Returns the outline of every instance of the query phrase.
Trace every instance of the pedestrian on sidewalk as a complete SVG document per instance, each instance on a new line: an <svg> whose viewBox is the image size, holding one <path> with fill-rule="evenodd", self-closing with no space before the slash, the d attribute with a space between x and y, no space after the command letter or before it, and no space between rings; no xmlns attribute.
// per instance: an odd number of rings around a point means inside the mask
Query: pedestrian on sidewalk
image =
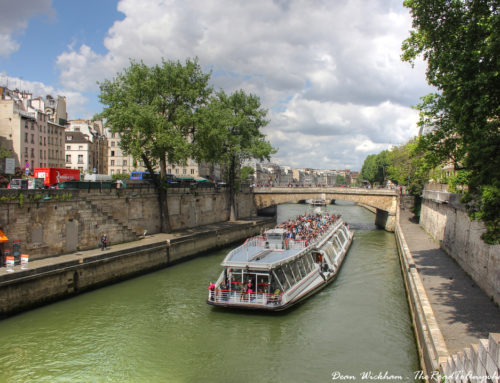
<svg viewBox="0 0 500 383"><path fill-rule="evenodd" d="M105 250L107 245L107 235L105 234L104 233L101 237L101 251Z"/></svg>

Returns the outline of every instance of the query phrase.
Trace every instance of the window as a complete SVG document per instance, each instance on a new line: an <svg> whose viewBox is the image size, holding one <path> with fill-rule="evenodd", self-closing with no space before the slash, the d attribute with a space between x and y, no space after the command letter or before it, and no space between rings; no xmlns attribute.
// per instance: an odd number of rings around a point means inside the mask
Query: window
<svg viewBox="0 0 500 383"><path fill-rule="evenodd" d="M25 157L28 157L28 149L29 148L25 147Z"/></svg>
<svg viewBox="0 0 500 383"><path fill-rule="evenodd" d="M35 123L31 122L31 130L34 130L34 124Z"/></svg>
<svg viewBox="0 0 500 383"><path fill-rule="evenodd" d="M194 169L191 169L191 175L194 175L195 172Z"/></svg>
<svg viewBox="0 0 500 383"><path fill-rule="evenodd" d="M72 141L72 137L73 136L69 135L66 137L67 141Z"/></svg>
<svg viewBox="0 0 500 383"><path fill-rule="evenodd" d="M127 166L127 160L123 160L123 166Z"/></svg>
<svg viewBox="0 0 500 383"><path fill-rule="evenodd" d="M115 165L115 161L113 160L111 160L110 163L111 166L114 166Z"/></svg>
<svg viewBox="0 0 500 383"><path fill-rule="evenodd" d="M28 122L29 121L25 120L25 128L28 129L29 127L28 126Z"/></svg>
<svg viewBox="0 0 500 383"><path fill-rule="evenodd" d="M46 137L43 138L44 146L48 145L47 144L46 139Z"/></svg>
<svg viewBox="0 0 500 383"><path fill-rule="evenodd" d="M183 174L186 174L187 173L187 169L183 169Z"/></svg>
<svg viewBox="0 0 500 383"><path fill-rule="evenodd" d="M168 174L172 174L172 170L169 168L167 171Z"/></svg>
<svg viewBox="0 0 500 383"><path fill-rule="evenodd" d="M66 150L71 150L71 146L69 145L67 145L66 148Z"/></svg>
<svg viewBox="0 0 500 383"><path fill-rule="evenodd" d="M115 141L111 141L111 147L115 147Z"/></svg>
<svg viewBox="0 0 500 383"><path fill-rule="evenodd" d="M78 156L78 163L81 164L83 163L83 156L84 155L80 154Z"/></svg>
<svg viewBox="0 0 500 383"><path fill-rule="evenodd" d="M179 169L175 169L175 173L178 174L179 174Z"/></svg>
<svg viewBox="0 0 500 383"><path fill-rule="evenodd" d="M31 148L31 158L34 158L35 157L34 152L34 148Z"/></svg>
<svg viewBox="0 0 500 383"><path fill-rule="evenodd" d="M25 133L25 143L28 143L28 133Z"/></svg>
<svg viewBox="0 0 500 383"><path fill-rule="evenodd" d="M66 155L66 163L71 163L71 155L67 154L69 155Z"/></svg>
<svg viewBox="0 0 500 383"><path fill-rule="evenodd" d="M43 152L44 151L40 150L40 159L43 159Z"/></svg>
<svg viewBox="0 0 500 383"><path fill-rule="evenodd" d="M43 143L43 141L41 136L38 138L40 138L39 143L41 146Z"/></svg>
<svg viewBox="0 0 500 383"><path fill-rule="evenodd" d="M120 166L121 164L120 160L117 160L116 163L117 166Z"/></svg>
<svg viewBox="0 0 500 383"><path fill-rule="evenodd" d="M34 134L31 134L31 143L34 144Z"/></svg>
<svg viewBox="0 0 500 383"><path fill-rule="evenodd" d="M79 145L78 150L83 150L83 146L81 145Z"/></svg>
<svg viewBox="0 0 500 383"><path fill-rule="evenodd" d="M111 152L110 156L113 157L115 156L115 151L111 151Z"/></svg>

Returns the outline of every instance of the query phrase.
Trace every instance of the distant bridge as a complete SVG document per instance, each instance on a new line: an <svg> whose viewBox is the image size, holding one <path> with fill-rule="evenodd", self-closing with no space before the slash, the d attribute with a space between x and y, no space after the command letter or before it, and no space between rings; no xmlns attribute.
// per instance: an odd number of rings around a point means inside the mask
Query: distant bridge
<svg viewBox="0 0 500 383"><path fill-rule="evenodd" d="M397 190L391 189L342 188L338 187L257 187L253 189L255 202L258 209L263 209L285 203L296 203L311 199L324 199L329 203L333 203L337 200L349 201L358 203L366 206L372 209L376 214L375 224L389 231L393 232L395 228L395 223L398 199L398 195Z"/></svg>

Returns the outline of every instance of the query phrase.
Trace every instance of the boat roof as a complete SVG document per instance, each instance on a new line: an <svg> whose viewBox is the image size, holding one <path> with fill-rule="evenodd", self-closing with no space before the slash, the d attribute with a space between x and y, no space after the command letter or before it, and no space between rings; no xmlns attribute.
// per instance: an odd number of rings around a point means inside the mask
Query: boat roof
<svg viewBox="0 0 500 383"><path fill-rule="evenodd" d="M222 263L222 267L248 268L269 270L275 267L298 257L303 253L311 251L315 248L321 247L338 229L343 224L341 218L336 222L320 237L314 242L307 247L299 249L279 249L277 250L267 249L263 246L250 243L246 243L232 250L226 257ZM276 230L285 230L283 229L271 229L271 231Z"/></svg>

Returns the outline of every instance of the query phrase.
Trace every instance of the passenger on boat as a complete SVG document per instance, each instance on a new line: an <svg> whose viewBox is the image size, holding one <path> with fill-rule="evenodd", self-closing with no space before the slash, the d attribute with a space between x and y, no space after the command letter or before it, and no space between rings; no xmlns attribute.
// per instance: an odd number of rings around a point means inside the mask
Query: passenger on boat
<svg viewBox="0 0 500 383"><path fill-rule="evenodd" d="M210 295L210 300L212 300L213 302L214 298L215 288L215 284L212 282L211 281L209 285Z"/></svg>

